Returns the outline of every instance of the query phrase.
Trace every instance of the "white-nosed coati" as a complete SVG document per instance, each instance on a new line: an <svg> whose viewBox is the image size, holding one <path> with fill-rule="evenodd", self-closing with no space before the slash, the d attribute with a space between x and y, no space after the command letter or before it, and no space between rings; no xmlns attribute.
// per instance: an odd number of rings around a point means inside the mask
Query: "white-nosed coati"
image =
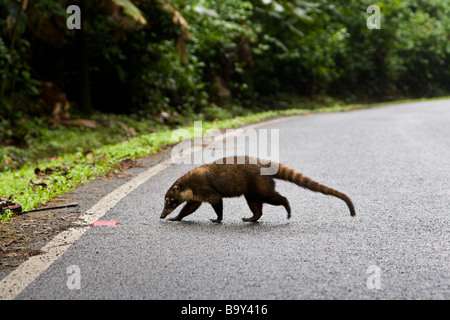
<svg viewBox="0 0 450 320"><path fill-rule="evenodd" d="M349 197L342 193L320 184L288 167L278 164L278 172L273 175L261 175L260 169L270 167L272 163L262 164L259 159L244 157L235 157L232 161L225 159L198 167L177 180L166 193L164 208L160 218L163 219L173 211L182 203L187 202L178 215L168 220L178 221L197 210L204 201L211 204L217 215L217 219L210 219L214 222L221 222L223 215L223 197L237 197L243 194L253 214L252 218L242 218L248 222L255 222L261 217L263 203L274 205L283 205L287 211L289 220L291 212L288 200L275 191L275 183L274 178L288 181L307 189L340 198L345 202L350 210L351 217L356 215L355 210L352 202Z"/></svg>

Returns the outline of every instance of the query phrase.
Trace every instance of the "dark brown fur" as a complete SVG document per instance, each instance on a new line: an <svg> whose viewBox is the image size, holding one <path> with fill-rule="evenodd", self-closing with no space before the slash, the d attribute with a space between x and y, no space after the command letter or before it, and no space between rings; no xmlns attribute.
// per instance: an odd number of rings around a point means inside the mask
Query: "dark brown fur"
<svg viewBox="0 0 450 320"><path fill-rule="evenodd" d="M182 203L187 202L178 215L168 220L178 221L197 210L203 201L211 204L217 215L217 219L210 219L214 222L221 222L223 215L223 197L237 197L243 194L253 214L251 218L242 219L248 222L255 222L261 217L263 203L284 206L287 211L289 220L291 214L291 210L287 199L275 191L275 183L274 178L288 181L307 189L340 198L346 203L350 211L351 216L355 216L355 211L352 201L345 194L320 184L284 165L278 164L278 172L273 175L261 175L260 170L264 167L268 168L271 164L261 164L258 158L256 164L247 157L237 159L235 156L232 162L231 159L223 159L222 164L214 163L203 165L189 172L177 180L166 193L164 210L161 215L162 220ZM244 164L238 161L246 160Z"/></svg>

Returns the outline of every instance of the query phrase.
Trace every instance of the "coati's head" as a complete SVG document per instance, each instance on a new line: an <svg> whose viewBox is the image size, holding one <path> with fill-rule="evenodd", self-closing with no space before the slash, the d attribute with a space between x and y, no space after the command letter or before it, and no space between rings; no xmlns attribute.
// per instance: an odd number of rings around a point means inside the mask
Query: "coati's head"
<svg viewBox="0 0 450 320"><path fill-rule="evenodd" d="M164 204L164 208L160 218L163 219L177 208L180 204L184 202L185 201L181 199L180 192L180 187L176 182L167 192L165 196Z"/></svg>

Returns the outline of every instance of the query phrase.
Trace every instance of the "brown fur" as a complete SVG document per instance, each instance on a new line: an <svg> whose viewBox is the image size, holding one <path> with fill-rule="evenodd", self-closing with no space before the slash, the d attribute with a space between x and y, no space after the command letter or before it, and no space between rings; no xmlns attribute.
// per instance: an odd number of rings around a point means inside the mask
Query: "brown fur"
<svg viewBox="0 0 450 320"><path fill-rule="evenodd" d="M283 205L287 211L289 220L291 214L291 210L287 199L275 191L275 183L274 178L288 181L307 189L340 198L346 203L350 211L351 216L355 216L355 211L352 201L345 194L320 184L284 165L278 164L278 172L273 175L261 175L260 170L264 167L269 168L271 164L262 164L259 159L252 159L244 157L245 163L241 164L243 159L234 157L232 165L230 160L221 159L222 164L216 163L206 164L191 171L177 180L166 193L165 206L160 218L164 218L182 203L187 202L178 215L170 220L179 221L199 208L202 202L207 202L212 205L217 215L217 219L212 219L213 222L221 222L223 215L223 197L237 197L243 194L253 214L252 218L244 218L243 221L255 222L261 217L263 203L275 205Z"/></svg>

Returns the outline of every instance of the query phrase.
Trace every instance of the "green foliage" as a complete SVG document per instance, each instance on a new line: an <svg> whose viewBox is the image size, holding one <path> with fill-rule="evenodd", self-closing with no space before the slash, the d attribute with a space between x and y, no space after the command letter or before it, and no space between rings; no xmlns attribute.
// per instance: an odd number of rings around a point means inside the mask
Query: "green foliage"
<svg viewBox="0 0 450 320"><path fill-rule="evenodd" d="M338 55L337 66L341 71L342 76L332 85L336 90L347 95L355 95L355 90L360 95L373 100L392 99L400 96L421 97L443 95L449 92L449 69L444 67L449 62L448 39L450 32L449 3L440 1L427 1L419 3L413 0L401 1L393 0L376 3L380 6L381 14L381 30L368 30L362 26L363 19L369 16L365 11L372 1L343 1L338 8L337 19L346 26L349 37L342 54Z"/></svg>
<svg viewBox="0 0 450 320"><path fill-rule="evenodd" d="M138 111L155 112L162 111L188 115L201 113L214 105L227 107L238 104L248 107L260 103L261 97L286 93L308 96L331 95L350 100L384 100L404 96L430 96L448 93L450 48L448 42L450 30L449 3L445 1L431 0L425 2L389 0L377 3L381 8L382 29L370 31L366 26L367 8L374 1L346 0L278 0L224 1L202 0L197 1L177 0L111 0L100 2L86 1L82 31L65 29L65 0L40 0L31 2L20 12L22 2L17 0L1 0L0 13L8 18L0 21L0 76L3 80L3 115L19 107L27 113L26 101L36 101L41 89L41 79L54 82L66 92L70 101L79 102L79 65L80 47L77 39L82 32L86 37L92 102L94 109L111 112L129 113ZM45 70L41 65L51 65Z"/></svg>
<svg viewBox="0 0 450 320"><path fill-rule="evenodd" d="M266 5L262 4L255 11L254 19L259 23L261 28L258 47L254 52L257 63L260 67L257 71L257 78L265 80L256 87L263 91L275 91L296 92L300 94L313 95L324 92L328 89L328 85L339 77L339 70L336 66L335 57L344 50L348 34L344 25L338 22L334 17L335 11L334 6L325 1L318 1L314 3L310 3L303 1L283 1L278 5L273 0Z"/></svg>
<svg viewBox="0 0 450 320"><path fill-rule="evenodd" d="M405 19L399 22L399 27L397 33L399 43L398 50L398 59L402 67L398 79L399 87L405 92L409 94L414 93L414 96L428 96L441 95L448 92L450 81L450 71L448 67L450 62L450 3L438 1L427 1L415 7L413 13L410 11L405 12Z"/></svg>
<svg viewBox="0 0 450 320"><path fill-rule="evenodd" d="M27 56L30 48L30 41L21 37L25 32L28 21L28 17L23 9L24 1L1 0L0 3L0 16L8 18L6 19L0 19L0 78L1 82L0 87L0 116L5 116L13 120L12 114L15 103L23 103L24 100L35 98L39 92L40 82L35 79L31 75L31 70L25 57ZM20 101L15 102L13 94L16 91L20 92ZM7 38L10 41L6 42Z"/></svg>

